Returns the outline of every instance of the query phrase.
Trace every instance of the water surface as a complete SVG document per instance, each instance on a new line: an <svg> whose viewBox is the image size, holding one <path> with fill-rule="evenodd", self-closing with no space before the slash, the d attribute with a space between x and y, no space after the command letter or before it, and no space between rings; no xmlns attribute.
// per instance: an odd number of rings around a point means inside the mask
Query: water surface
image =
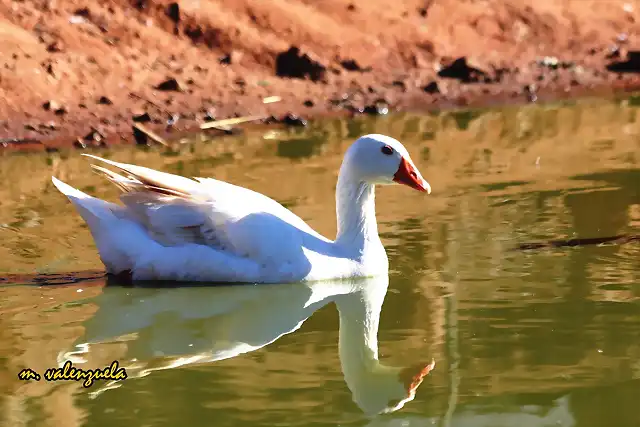
<svg viewBox="0 0 640 427"><path fill-rule="evenodd" d="M378 189L376 201L380 231L390 256L390 276L372 281L306 286L201 287L164 289L106 286L89 231L68 202L50 183L51 174L93 195L114 199L118 191L89 171L88 160L75 153L6 156L0 159L0 273L0 421L7 426L225 426L365 425L380 426L640 426L640 244L634 243L520 251L513 248L524 242L577 237L584 238L640 233L640 111L634 101L588 101L572 104L522 107L316 122L308 129L257 133L185 145L180 153L123 148L97 154L189 176L213 176L268 194L289 207L327 237L335 234L334 187L343 151L360 134L377 132L400 138L434 191L430 197L399 186ZM25 367L41 372L67 359L86 368L104 367L115 359L129 368L130 378L111 388L103 381L86 390L77 382L20 381L16 374ZM383 400L392 403L400 374L416 373L433 359L437 365L401 410L382 416L368 417L365 410ZM368 375L356 357L366 345L379 351L379 362L390 376Z"/></svg>

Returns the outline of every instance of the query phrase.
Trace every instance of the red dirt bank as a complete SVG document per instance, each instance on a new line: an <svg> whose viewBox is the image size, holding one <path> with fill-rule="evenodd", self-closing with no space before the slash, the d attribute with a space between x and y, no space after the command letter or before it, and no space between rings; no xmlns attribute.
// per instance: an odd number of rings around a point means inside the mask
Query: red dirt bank
<svg viewBox="0 0 640 427"><path fill-rule="evenodd" d="M304 116L332 111L356 110L379 99L396 109L534 99L534 93L568 96L595 90L636 88L639 74L607 71L607 64L627 61L627 52L640 46L640 2L636 0L406 0L390 1L298 0L109 0L78 3L74 0L0 0L0 118L0 135L7 149L25 146L9 138L32 138L50 144L70 143L95 128L112 142L131 141L132 116L146 111L157 124L165 124L171 113L180 115L176 128L204 121L205 113L221 118L239 115L295 113ZM279 77L275 74L278 54L295 45L319 65L320 79ZM478 71L461 70L454 79L438 76L438 71L462 56ZM171 77L179 81L179 90L160 91L154 87ZM631 55L627 72L640 69L640 58ZM263 97L280 96L281 102L263 105Z"/></svg>

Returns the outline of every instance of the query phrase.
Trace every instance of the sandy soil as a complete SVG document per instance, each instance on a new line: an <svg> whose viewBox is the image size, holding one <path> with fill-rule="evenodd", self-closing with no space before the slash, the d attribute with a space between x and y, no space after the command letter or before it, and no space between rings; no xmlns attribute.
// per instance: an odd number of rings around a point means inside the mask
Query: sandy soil
<svg viewBox="0 0 640 427"><path fill-rule="evenodd" d="M179 0L111 0L84 2L69 0L0 0L0 131L1 145L8 149L56 147L87 136L87 145L96 144L98 132L108 144L132 141L132 121L150 119L146 125L164 131L191 127L214 117L218 119L240 115L276 115L279 119L288 112L305 117L333 112L383 112L387 109L410 109L530 101L639 88L640 55L634 55L634 48L640 48L640 1L636 0L383 0ZM280 97L279 102L264 103L265 97Z"/></svg>

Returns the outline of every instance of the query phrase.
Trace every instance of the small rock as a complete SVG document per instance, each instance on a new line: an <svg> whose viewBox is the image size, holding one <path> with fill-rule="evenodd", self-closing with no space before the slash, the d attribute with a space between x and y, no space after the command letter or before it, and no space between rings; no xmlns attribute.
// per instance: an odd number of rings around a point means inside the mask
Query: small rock
<svg viewBox="0 0 640 427"><path fill-rule="evenodd" d="M330 99L329 101L332 105L337 106L342 106L349 101L351 97L349 93L344 93L338 97Z"/></svg>
<svg viewBox="0 0 640 427"><path fill-rule="evenodd" d="M387 102L383 99L379 99L373 103L364 107L363 112L370 115L386 115L389 111L389 107Z"/></svg>
<svg viewBox="0 0 640 427"><path fill-rule="evenodd" d="M187 25L184 30L184 34L196 45L204 40L207 45L207 41L205 39L205 33L200 25Z"/></svg>
<svg viewBox="0 0 640 427"><path fill-rule="evenodd" d="M422 90L427 93L432 94L441 93L438 83L435 81L433 81L422 87Z"/></svg>
<svg viewBox="0 0 640 427"><path fill-rule="evenodd" d="M83 7L75 10L74 15L83 17L87 19L89 19L91 18L91 14L89 9L87 7Z"/></svg>
<svg viewBox="0 0 640 427"><path fill-rule="evenodd" d="M308 123L306 120L298 116L291 113L288 113L288 114L281 118L280 122L289 126L304 127L306 127Z"/></svg>
<svg viewBox="0 0 640 427"><path fill-rule="evenodd" d="M58 127L57 123L53 121L48 121L48 122L40 124L39 126L44 129L51 130L56 130Z"/></svg>
<svg viewBox="0 0 640 427"><path fill-rule="evenodd" d="M90 132L82 138L77 138L73 145L77 148L84 149L90 145L96 147L101 147L106 146L105 138L103 134L93 127Z"/></svg>
<svg viewBox="0 0 640 427"><path fill-rule="evenodd" d="M297 46L292 46L287 50L278 54L276 58L275 70L277 76L303 79L307 77L314 82L324 80L327 68L317 60L313 59L306 53L302 54Z"/></svg>
<svg viewBox="0 0 640 427"><path fill-rule="evenodd" d="M181 18L180 15L180 8L178 3L174 2L168 5L166 9L166 14L175 24L179 23Z"/></svg>
<svg viewBox="0 0 640 427"><path fill-rule="evenodd" d="M605 56L606 59L617 59L621 57L621 50L619 46L617 45L613 45L608 48L606 53Z"/></svg>
<svg viewBox="0 0 640 427"><path fill-rule="evenodd" d="M536 93L537 87L535 84L529 84L523 87L523 89L526 95L529 102L536 102L538 97Z"/></svg>
<svg viewBox="0 0 640 427"><path fill-rule="evenodd" d="M48 44L46 49L48 53L53 53L62 52L64 49L62 42L56 40Z"/></svg>
<svg viewBox="0 0 640 427"><path fill-rule="evenodd" d="M565 68L571 68L575 66L575 63L571 61L561 61L555 57L547 56L537 60L536 63L541 66L552 69Z"/></svg>
<svg viewBox="0 0 640 427"><path fill-rule="evenodd" d="M175 91L182 92L183 90L182 85L174 78L168 78L168 79L160 83L156 86L154 88L161 91Z"/></svg>
<svg viewBox="0 0 640 427"><path fill-rule="evenodd" d="M402 91L406 91L406 84L401 80L394 80L391 84L396 87L400 88Z"/></svg>
<svg viewBox="0 0 640 427"><path fill-rule="evenodd" d="M135 0L133 3L134 7L140 11L141 11L147 8L148 4L148 0Z"/></svg>
<svg viewBox="0 0 640 427"><path fill-rule="evenodd" d="M546 56L536 61L539 66L542 66L553 69L557 69L560 61L555 57Z"/></svg>
<svg viewBox="0 0 640 427"><path fill-rule="evenodd" d="M180 115L178 114L171 114L168 118L166 123L168 127L169 126L173 126L177 123L180 118Z"/></svg>
<svg viewBox="0 0 640 427"><path fill-rule="evenodd" d="M208 109L205 113L203 117L204 122L209 121L214 121L216 120L215 111L210 109Z"/></svg>
<svg viewBox="0 0 640 427"><path fill-rule="evenodd" d="M105 139L104 135L94 128L92 128L92 130L84 137L84 141L88 141L97 143L101 144L104 143L104 139Z"/></svg>
<svg viewBox="0 0 640 427"><path fill-rule="evenodd" d="M278 123L279 121L274 115L270 115L262 120L262 123L265 124L271 124Z"/></svg>
<svg viewBox="0 0 640 427"><path fill-rule="evenodd" d="M151 120L151 116L147 113L149 112L141 112L143 113L138 113L133 115L132 118L133 121L139 123L143 123L150 122Z"/></svg>
<svg viewBox="0 0 640 427"><path fill-rule="evenodd" d="M466 57L461 57L456 59L450 64L439 71L437 76L449 78L457 79L465 83L479 82L483 78L487 77L487 73L477 68L470 66L467 62Z"/></svg>
<svg viewBox="0 0 640 427"><path fill-rule="evenodd" d="M54 111L60 108L60 104L53 100L48 100L50 101L47 101L42 105L43 109L47 110L48 111Z"/></svg>
<svg viewBox="0 0 640 427"><path fill-rule="evenodd" d="M360 106L355 106L352 104L346 104L348 105L344 105L344 107L345 109L353 114L360 114L364 113L365 109L364 107Z"/></svg>
<svg viewBox="0 0 640 427"><path fill-rule="evenodd" d="M132 129L134 139L137 145L149 145L148 137L147 134L141 131L136 127L134 126Z"/></svg>
<svg viewBox="0 0 640 427"><path fill-rule="evenodd" d="M73 25L83 24L87 22L87 19L81 16L77 15L73 15L69 17L69 23Z"/></svg>
<svg viewBox="0 0 640 427"><path fill-rule="evenodd" d="M103 105L112 105L113 103L109 98L105 96L101 96L98 100L97 103Z"/></svg>
<svg viewBox="0 0 640 427"><path fill-rule="evenodd" d="M241 59L243 54L239 51L233 50L232 51L220 58L219 59L219 63L226 65L233 64L237 64Z"/></svg>
<svg viewBox="0 0 640 427"><path fill-rule="evenodd" d="M51 62L47 62L42 64L48 74L55 78L56 76L55 72L54 71L53 66Z"/></svg>
<svg viewBox="0 0 640 427"><path fill-rule="evenodd" d="M505 75L509 74L512 71L508 68L495 68L493 72L494 77L493 77L492 81L498 83L502 81Z"/></svg>
<svg viewBox="0 0 640 427"><path fill-rule="evenodd" d="M94 23L99 29L102 33L107 33L108 31L108 23L106 19L107 18L101 17L96 23L94 20ZM116 38L117 39L112 39L115 41L119 40Z"/></svg>
<svg viewBox="0 0 640 427"><path fill-rule="evenodd" d="M359 65L355 60L351 59L345 59L347 60L342 60L341 59L340 64L345 70L350 71L354 71L367 72L372 70L372 67L366 67L364 68Z"/></svg>
<svg viewBox="0 0 640 427"><path fill-rule="evenodd" d="M620 73L627 72L631 72L636 73L640 72L640 51L628 51L626 57L626 61L619 61L608 64L606 67L609 71L619 72Z"/></svg>

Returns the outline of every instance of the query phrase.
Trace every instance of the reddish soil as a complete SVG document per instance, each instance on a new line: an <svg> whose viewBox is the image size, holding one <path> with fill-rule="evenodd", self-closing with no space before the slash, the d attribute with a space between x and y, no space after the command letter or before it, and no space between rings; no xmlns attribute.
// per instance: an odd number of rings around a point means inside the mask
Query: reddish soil
<svg viewBox="0 0 640 427"><path fill-rule="evenodd" d="M289 112L305 117L333 112L360 112L366 106L387 105L393 110L507 102L530 102L541 99L639 88L640 56L633 53L640 45L640 1L636 0L377 0L181 0L175 3L165 0L111 0L78 2L74 0L0 0L0 117L0 146L11 149L52 147L71 143L95 129L110 143L132 142L132 116L148 112L152 128L165 130L169 117L179 118L171 129L189 128L204 121L206 113L219 119L239 115L282 115ZM307 63L295 64L277 57L294 45L307 55ZM462 67L449 78L437 72L463 56L472 69ZM155 87L168 78L175 78L179 86L161 90ZM278 65L284 65L279 74L304 73L301 78L276 75ZM264 97L279 96L281 101L264 105ZM614 72L606 68L613 63L621 63ZM29 144L24 139L40 141Z"/></svg>

